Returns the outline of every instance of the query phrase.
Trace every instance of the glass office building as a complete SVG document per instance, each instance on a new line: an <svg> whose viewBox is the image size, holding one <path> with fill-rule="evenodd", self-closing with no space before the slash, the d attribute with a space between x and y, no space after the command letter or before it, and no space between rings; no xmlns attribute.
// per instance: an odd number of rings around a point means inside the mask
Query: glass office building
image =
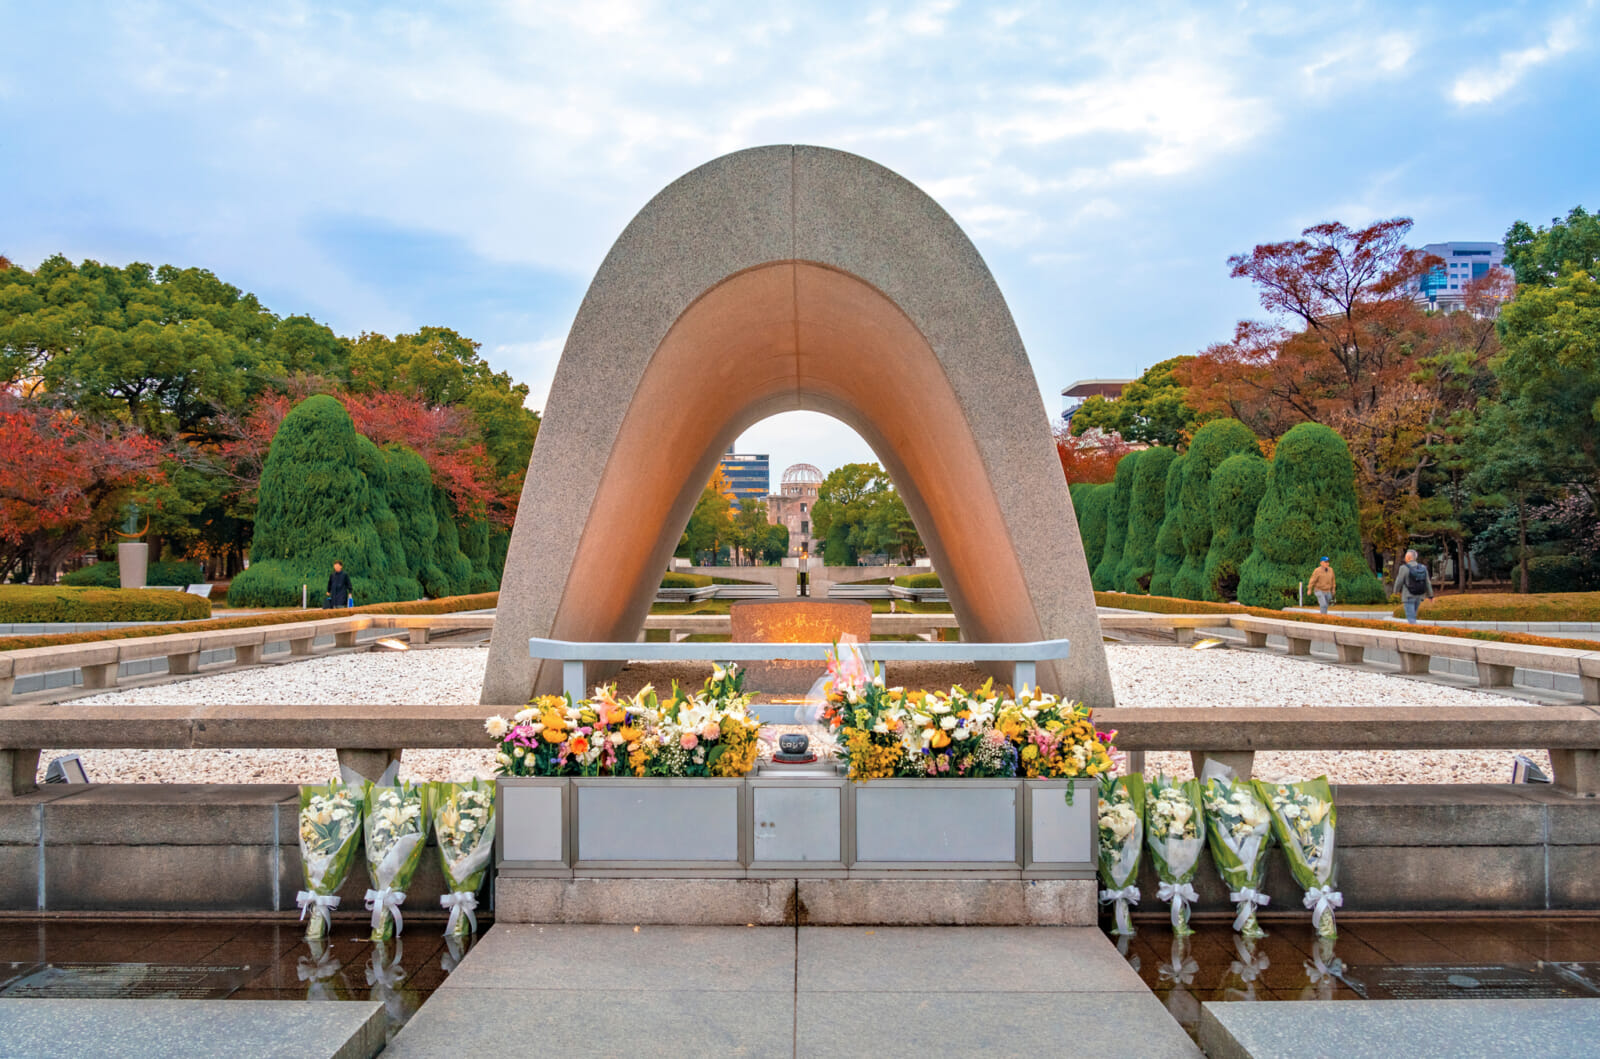
<svg viewBox="0 0 1600 1059"><path fill-rule="evenodd" d="M736 505L741 506L746 499L764 500L770 492L770 462L768 454L737 454L731 447L718 464L734 494Z"/></svg>

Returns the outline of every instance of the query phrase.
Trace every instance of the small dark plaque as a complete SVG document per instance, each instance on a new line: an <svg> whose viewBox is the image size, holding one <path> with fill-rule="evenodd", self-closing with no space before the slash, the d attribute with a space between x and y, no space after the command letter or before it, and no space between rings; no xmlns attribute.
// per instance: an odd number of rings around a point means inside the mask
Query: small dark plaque
<svg viewBox="0 0 1600 1059"><path fill-rule="evenodd" d="M1591 986L1587 987L1581 976L1562 973L1556 964L1534 964L1367 966L1350 975L1360 981L1369 999L1533 999L1594 997L1598 992Z"/></svg>

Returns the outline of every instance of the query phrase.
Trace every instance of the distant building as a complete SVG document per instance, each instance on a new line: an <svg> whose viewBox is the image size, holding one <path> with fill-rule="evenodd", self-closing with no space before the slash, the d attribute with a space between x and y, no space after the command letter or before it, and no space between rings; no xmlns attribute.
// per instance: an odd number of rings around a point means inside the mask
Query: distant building
<svg viewBox="0 0 1600 1059"><path fill-rule="evenodd" d="M1454 311L1465 307L1465 288L1470 281L1484 277L1492 268L1503 265L1504 245L1494 242L1447 242L1423 245L1422 252L1442 258L1443 263L1417 278L1413 288L1413 295L1419 303L1431 310Z"/></svg>
<svg viewBox="0 0 1600 1059"><path fill-rule="evenodd" d="M727 480L734 495L734 504L739 507L747 499L764 500L770 491L770 463L768 454L736 454L731 446L719 463L719 467Z"/></svg>
<svg viewBox="0 0 1600 1059"><path fill-rule="evenodd" d="M1061 391L1063 402L1062 422L1069 424L1072 416L1089 396L1099 396L1109 399L1115 399L1119 397L1126 386L1134 380L1120 379L1089 379L1076 381Z"/></svg>
<svg viewBox="0 0 1600 1059"><path fill-rule="evenodd" d="M779 492L766 497L769 522L787 527L789 534L789 555L795 557L812 555L815 551L811 529L812 511L824 476L816 466L802 463L790 466L783 473Z"/></svg>

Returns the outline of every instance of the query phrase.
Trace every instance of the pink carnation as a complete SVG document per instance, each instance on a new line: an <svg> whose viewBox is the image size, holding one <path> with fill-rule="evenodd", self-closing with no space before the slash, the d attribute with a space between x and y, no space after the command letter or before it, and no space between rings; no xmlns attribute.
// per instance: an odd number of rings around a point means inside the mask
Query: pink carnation
<svg viewBox="0 0 1600 1059"><path fill-rule="evenodd" d="M685 750L693 750L698 744L698 738L693 732L688 732L683 734L680 740L680 746Z"/></svg>
<svg viewBox="0 0 1600 1059"><path fill-rule="evenodd" d="M714 721L709 721L703 728L700 734L702 738L708 741L719 739L721 734L719 724Z"/></svg>

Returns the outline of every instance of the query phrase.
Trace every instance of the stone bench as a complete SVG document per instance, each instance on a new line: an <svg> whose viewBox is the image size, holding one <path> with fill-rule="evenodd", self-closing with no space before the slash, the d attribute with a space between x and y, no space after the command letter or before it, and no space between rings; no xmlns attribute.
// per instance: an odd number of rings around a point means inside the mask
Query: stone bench
<svg viewBox="0 0 1600 1059"><path fill-rule="evenodd" d="M40 750L47 748L105 749L238 749L242 748L335 749L340 761L367 775L377 775L390 760L398 760L403 748L446 749L489 746L482 725L491 710L477 705L440 706L304 705L119 706L114 709L68 703L59 705L15 706L0 711L0 798L33 791Z"/></svg>
<svg viewBox="0 0 1600 1059"><path fill-rule="evenodd" d="M1194 642L1201 628L1228 628L1232 616L1223 614L1215 615L1189 615L1116 613L1100 615L1101 630L1132 632L1171 632L1178 644L1185 645ZM1265 639L1251 646L1264 646Z"/></svg>
<svg viewBox="0 0 1600 1059"><path fill-rule="evenodd" d="M1507 706L1483 707L1211 707L1104 709L1095 711L1096 727L1117 731L1116 744L1122 751L1189 750L1198 774L1205 757L1213 758L1248 777L1255 752L1266 750L1483 749L1546 748L1550 753L1557 788L1589 798L1600 794L1600 709L1587 706Z"/></svg>

